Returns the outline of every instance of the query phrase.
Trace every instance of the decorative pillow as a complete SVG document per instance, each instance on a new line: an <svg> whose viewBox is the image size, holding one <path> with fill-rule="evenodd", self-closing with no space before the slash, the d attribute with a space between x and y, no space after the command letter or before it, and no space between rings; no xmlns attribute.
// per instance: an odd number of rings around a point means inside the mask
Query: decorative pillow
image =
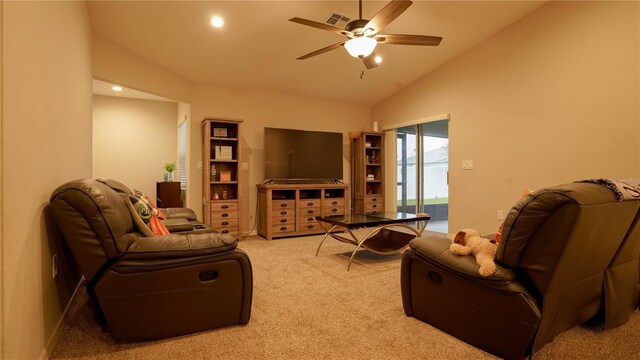
<svg viewBox="0 0 640 360"><path fill-rule="evenodd" d="M143 235L148 237L150 236L154 236L154 234L151 230L143 220L135 206L133 204L131 198L135 198L132 196L128 196L125 198L127 206L129 210L134 223L138 229Z"/></svg>
<svg viewBox="0 0 640 360"><path fill-rule="evenodd" d="M159 221L160 218L164 219L165 217L163 213L159 211L157 207L153 204L147 196L136 190L134 190L134 195L129 195L127 205L128 206L135 224L143 235L147 236L160 235L166 235L170 233L165 226Z"/></svg>
<svg viewBox="0 0 640 360"><path fill-rule="evenodd" d="M165 219L166 217L159 209L151 200L148 196L142 193L141 191L134 189L134 196L138 198L139 200L140 201L145 203L151 210L153 215L154 215L161 219Z"/></svg>

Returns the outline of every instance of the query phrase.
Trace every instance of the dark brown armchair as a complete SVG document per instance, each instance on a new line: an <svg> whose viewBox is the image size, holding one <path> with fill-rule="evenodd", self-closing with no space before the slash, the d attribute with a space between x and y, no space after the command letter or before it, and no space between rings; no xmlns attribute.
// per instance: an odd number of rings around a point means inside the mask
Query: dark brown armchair
<svg viewBox="0 0 640 360"><path fill-rule="evenodd" d="M420 238L413 241L403 257L401 275L402 297L405 313L430 324L477 347L503 358L518 359L535 352L561 332L590 320L598 319L607 328L624 323L638 304L638 258L640 251L639 200L618 201L610 190L600 184L573 183L536 191L512 207L505 221L501 241L496 254L497 273L488 277L482 277L477 273L478 266L472 257L452 255L449 251L450 239L436 237Z"/></svg>
<svg viewBox="0 0 640 360"><path fill-rule="evenodd" d="M238 241L227 235L211 232L145 237L136 231L124 196L102 182L91 180L77 180L66 183L53 192L50 202L53 215L86 281L86 288L95 306L106 321L113 338L129 340L147 340L179 335L237 324L246 324L250 317L252 294L252 271L248 256L236 247Z"/></svg>

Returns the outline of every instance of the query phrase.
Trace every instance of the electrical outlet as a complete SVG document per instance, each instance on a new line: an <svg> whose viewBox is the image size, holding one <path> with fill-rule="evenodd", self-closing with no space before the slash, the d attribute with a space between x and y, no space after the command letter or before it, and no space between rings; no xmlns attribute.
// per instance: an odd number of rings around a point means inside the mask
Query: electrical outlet
<svg viewBox="0 0 640 360"><path fill-rule="evenodd" d="M498 210L497 213L497 219L500 220L504 220L504 211L502 210Z"/></svg>
<svg viewBox="0 0 640 360"><path fill-rule="evenodd" d="M57 277L58 273L58 258L57 254L54 254L52 257L51 264L52 262L52 278L54 279Z"/></svg>
<svg viewBox="0 0 640 360"><path fill-rule="evenodd" d="M473 169L473 161L471 160L466 160L462 162L462 169L465 170L469 170Z"/></svg>

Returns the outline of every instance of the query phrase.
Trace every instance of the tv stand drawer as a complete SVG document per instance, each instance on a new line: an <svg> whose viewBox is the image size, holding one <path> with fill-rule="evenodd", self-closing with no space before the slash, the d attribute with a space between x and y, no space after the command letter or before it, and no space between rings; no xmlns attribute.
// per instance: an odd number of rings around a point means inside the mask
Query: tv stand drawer
<svg viewBox="0 0 640 360"><path fill-rule="evenodd" d="M290 224L286 224L280 225L280 224L272 226L272 231L274 235L276 235L280 233L294 232L296 227L294 223L288 223Z"/></svg>
<svg viewBox="0 0 640 360"><path fill-rule="evenodd" d="M326 198L324 201L324 206L327 207L344 207L344 198Z"/></svg>
<svg viewBox="0 0 640 360"><path fill-rule="evenodd" d="M272 202L272 209L295 209L295 200L276 200L275 198Z"/></svg>
<svg viewBox="0 0 640 360"><path fill-rule="evenodd" d="M320 207L321 205L321 199L300 199L299 202L299 207L302 208L313 208Z"/></svg>

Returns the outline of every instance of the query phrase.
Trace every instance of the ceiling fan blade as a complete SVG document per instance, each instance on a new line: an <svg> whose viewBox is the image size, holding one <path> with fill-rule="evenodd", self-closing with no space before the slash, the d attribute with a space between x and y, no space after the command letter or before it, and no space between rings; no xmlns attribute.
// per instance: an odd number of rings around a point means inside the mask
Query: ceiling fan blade
<svg viewBox="0 0 640 360"><path fill-rule="evenodd" d="M364 29L370 29L374 32L371 34L376 34L398 17L401 14L412 4L412 1L400 0L393 0L388 4L373 17L367 24Z"/></svg>
<svg viewBox="0 0 640 360"><path fill-rule="evenodd" d="M367 69L372 69L378 67L378 64L375 60L375 56L376 58L375 52L372 52L369 56L362 58L364 64Z"/></svg>
<svg viewBox="0 0 640 360"><path fill-rule="evenodd" d="M333 50L339 48L344 45L346 41L342 41L342 42L337 43L320 49L302 56L297 58L297 60L302 60Z"/></svg>
<svg viewBox="0 0 640 360"><path fill-rule="evenodd" d="M380 34L373 37L378 43L385 44L412 45L435 46L439 45L443 37L432 36L418 35L396 34L390 34L386 35Z"/></svg>
<svg viewBox="0 0 640 360"><path fill-rule="evenodd" d="M351 35L351 32L343 29L326 24L314 21L296 17L289 19L289 21L300 24L335 33L342 35Z"/></svg>

